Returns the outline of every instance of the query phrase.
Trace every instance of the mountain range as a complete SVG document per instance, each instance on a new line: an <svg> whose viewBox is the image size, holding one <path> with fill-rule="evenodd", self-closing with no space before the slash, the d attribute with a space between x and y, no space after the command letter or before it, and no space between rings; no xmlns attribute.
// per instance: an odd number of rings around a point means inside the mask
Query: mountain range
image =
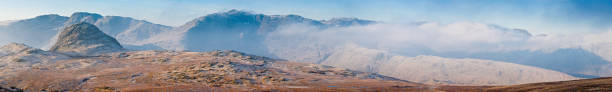
<svg viewBox="0 0 612 92"><path fill-rule="evenodd" d="M407 51L381 51L357 44L347 44L329 47L327 43L338 43L336 42L317 42L326 39L312 39L298 36L290 38L277 38L273 33L279 33L277 29L286 29L293 26L301 26L297 28L315 31L322 31L319 29L329 29L371 25L381 22L351 18L338 18L327 20L317 20L306 18L296 15L267 15L235 10L230 11L215 13L200 17L176 27L172 27L127 17L115 16L103 16L99 14L83 12L77 12L68 17L52 14L39 16L34 18L14 21L0 25L0 44L8 44L12 42L24 43L36 48L48 49L52 51L57 51L56 43L66 36L60 32L74 24L83 23L91 24L109 37L101 36L103 38L113 37L120 45L103 46L113 49L142 50L209 51L222 50L234 50L257 55L294 61L327 65L367 72L372 72L405 80L429 84L460 85L504 85L577 79L577 77L589 78L603 76L610 76L612 69L606 68L612 64L599 56L582 49L569 49L546 53L535 51L520 51L497 54L487 53L456 54L452 53L431 53L427 55L417 55L402 53ZM533 36L525 30L513 30L506 33L518 36ZM484 73L481 69L495 69ZM56 56L62 59L66 56ZM423 25L427 23L416 23Z"/></svg>
<svg viewBox="0 0 612 92"><path fill-rule="evenodd" d="M186 88L192 91L215 90L236 91L307 90L316 91L343 90L347 91L366 90L429 90L425 85L401 80L373 73L354 71L342 68L313 64L294 62L251 55L239 52L229 51L196 52L174 51L116 51L124 48L113 38L100 31L92 24L81 22L69 26L62 31L58 40L49 51L45 51L27 46L23 44L11 43L0 48L0 72L0 82L2 91L137 91L154 91L158 89L163 89L169 91L190 91L183 89ZM351 83L362 84L368 84L357 87ZM315 87L324 89L303 89ZM334 87L341 87L344 89L338 89ZM343 84L333 82L348 83Z"/></svg>
<svg viewBox="0 0 612 92"><path fill-rule="evenodd" d="M30 19L20 20L11 22L6 25L0 26L0 30L1 30L4 41L0 42L0 44L6 44L10 42L18 42L28 44L34 47L48 49L54 42L57 34L64 28L70 25L82 22L93 24L105 33L113 37L117 38L119 42L129 45L130 44L138 44L144 40L149 38L154 35L170 30L172 27L152 23L142 20L137 20L129 17L111 16L102 16L98 14L82 12L77 12L68 17L53 14L43 15ZM36 35L30 35L32 34L38 34Z"/></svg>

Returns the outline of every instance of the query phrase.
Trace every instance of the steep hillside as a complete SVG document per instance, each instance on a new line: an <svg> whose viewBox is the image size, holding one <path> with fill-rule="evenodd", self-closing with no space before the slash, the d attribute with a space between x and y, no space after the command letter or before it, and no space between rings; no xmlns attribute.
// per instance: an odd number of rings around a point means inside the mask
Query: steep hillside
<svg viewBox="0 0 612 92"><path fill-rule="evenodd" d="M500 61L538 67L553 70L571 74L575 76L583 76L589 78L595 78L598 76L606 77L604 76L612 76L612 68L609 68L612 64L596 54L583 49L575 48L571 48L567 49L559 49L551 52L539 51L516 51L496 53L472 53L468 54L446 53L442 53L432 54L443 57L456 58L475 58L491 60Z"/></svg>
<svg viewBox="0 0 612 92"><path fill-rule="evenodd" d="M230 10L232 11L216 13L201 17L189 22L184 25L177 28L173 31L181 32L182 37L178 41L185 47L183 49L199 51L208 51L220 49L231 49L259 55L270 56L263 41L266 34L273 31L277 28L284 25L298 24L317 25L324 25L318 21L301 17L296 15L272 15L254 14L249 12L234 10Z"/></svg>
<svg viewBox="0 0 612 92"><path fill-rule="evenodd" d="M66 28L59 34L56 42L50 49L49 51L62 53L75 56L84 56L93 55L101 53L113 52L122 50L124 48L112 37L107 35L103 32L99 30L96 26L88 23L82 22L83 23L74 24Z"/></svg>
<svg viewBox="0 0 612 92"><path fill-rule="evenodd" d="M551 70L497 61L474 59L456 59L433 56L425 56L409 57L394 55L387 52L364 48L354 45L348 45L336 51L325 58L320 64L341 67L350 69L377 73L405 80L429 84L456 85L507 85L529 83L556 81L578 79L567 74Z"/></svg>
<svg viewBox="0 0 612 92"><path fill-rule="evenodd" d="M62 27L64 22L68 20L68 17L61 16L54 14L50 14L48 15L44 15L38 16L34 18L22 20L19 20L0 26L0 39L2 39L1 45L7 44L11 42L16 42L28 44L35 47L42 47L48 44L52 40L48 40L54 37ZM31 35L36 34L38 35Z"/></svg>

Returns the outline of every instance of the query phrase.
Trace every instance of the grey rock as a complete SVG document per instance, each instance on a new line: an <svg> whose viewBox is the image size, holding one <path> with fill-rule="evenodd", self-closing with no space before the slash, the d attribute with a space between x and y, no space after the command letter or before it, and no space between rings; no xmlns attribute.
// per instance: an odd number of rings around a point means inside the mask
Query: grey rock
<svg viewBox="0 0 612 92"><path fill-rule="evenodd" d="M112 37L107 35L101 31L94 25L87 23L83 22L76 24L72 25L66 28L58 35L58 39L56 43L51 47L49 51L63 53L74 56L88 56L102 53L119 51L123 50L123 48L116 39Z"/></svg>

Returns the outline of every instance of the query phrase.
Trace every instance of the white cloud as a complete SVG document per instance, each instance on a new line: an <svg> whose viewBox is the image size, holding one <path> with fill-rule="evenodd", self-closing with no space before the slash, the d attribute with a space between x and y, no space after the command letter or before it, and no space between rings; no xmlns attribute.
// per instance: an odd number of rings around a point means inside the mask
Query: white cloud
<svg viewBox="0 0 612 92"><path fill-rule="evenodd" d="M605 59L609 61L612 61L612 29L611 29L606 32L599 34L591 34L585 35L580 43L581 47L585 49L601 56Z"/></svg>
<svg viewBox="0 0 612 92"><path fill-rule="evenodd" d="M322 30L312 31L312 28L304 28L308 26L301 25L299 26L291 26L283 28L273 35L271 36L286 35L286 37L297 37L297 35L314 38L321 40L343 42L349 42L360 43L360 45L373 46L380 49L385 48L391 48L405 46L411 46L415 45L420 46L424 46L440 52L454 51L469 52L496 51L500 51L518 49L519 44L526 42L531 37L530 34L524 34L516 32L511 29L505 29L491 25L466 22L462 22L447 24L441 24L433 22L429 22L421 24L384 24L384 23L365 26L357 26L342 28L333 28Z"/></svg>
<svg viewBox="0 0 612 92"><path fill-rule="evenodd" d="M601 34L579 35L539 35L533 36L529 33L523 30L506 28L494 25L469 22L457 22L448 24L444 24L433 22L421 22L423 23L401 24L396 24L382 23L364 26L356 26L340 28L331 28L318 30L314 27L306 25L294 25L282 27L277 31L269 35L268 40L275 40L273 41L266 41L273 46L270 47L275 49L274 45L285 44L319 44L319 46L328 46L323 48L332 48L335 46L342 46L346 43L355 43L371 49L385 50L402 53L427 53L427 51L438 52L455 52L468 53L491 52L498 52L522 50L539 51L551 52L563 48L582 48L604 57L607 61L612 61L612 31Z"/></svg>

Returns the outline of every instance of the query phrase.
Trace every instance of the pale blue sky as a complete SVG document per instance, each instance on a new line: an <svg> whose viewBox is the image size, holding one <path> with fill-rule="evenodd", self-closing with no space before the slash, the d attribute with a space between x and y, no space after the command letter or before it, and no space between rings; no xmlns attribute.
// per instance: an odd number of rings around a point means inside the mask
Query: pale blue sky
<svg viewBox="0 0 612 92"><path fill-rule="evenodd" d="M419 21L433 21L445 23L451 22L464 21L496 24L507 27L526 29L533 33L560 34L568 34L601 32L606 31L612 27L612 0L577 0L573 1L559 0L421 0L423 1L415 0L0 0L0 21L7 20L13 20L31 18L39 15L48 14L59 14L68 17L71 13L79 11L98 13L104 15L113 15L131 17L150 21L156 23L174 26L181 25L190 20L207 14L234 9L250 11L258 13L271 14L295 14L310 18L321 20L336 17L352 17L396 23L405 23Z"/></svg>

